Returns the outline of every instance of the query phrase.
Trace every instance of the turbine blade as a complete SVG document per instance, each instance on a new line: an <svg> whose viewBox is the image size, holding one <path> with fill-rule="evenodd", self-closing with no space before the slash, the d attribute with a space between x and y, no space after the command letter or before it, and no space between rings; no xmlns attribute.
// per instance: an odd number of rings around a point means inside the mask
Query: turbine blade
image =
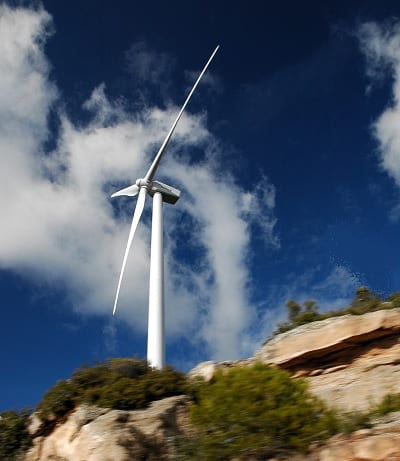
<svg viewBox="0 0 400 461"><path fill-rule="evenodd" d="M118 283L114 305L113 310L113 316L115 313L117 304L121 285L122 280L124 273L128 255L134 236L136 229L144 208L145 201L147 190L144 186L139 190L139 194L131 225L130 231L124 256L122 266Z"/></svg>
<svg viewBox="0 0 400 461"><path fill-rule="evenodd" d="M163 142L144 179L151 181L153 178L157 168L162 156L176 126L192 95L205 72L217 51L219 47L219 44L213 52L210 57L200 74L193 86L177 116L166 137Z"/></svg>
<svg viewBox="0 0 400 461"><path fill-rule="evenodd" d="M120 190L112 194L111 197L113 198L117 196L135 196L137 195L139 191L139 187L135 184Z"/></svg>

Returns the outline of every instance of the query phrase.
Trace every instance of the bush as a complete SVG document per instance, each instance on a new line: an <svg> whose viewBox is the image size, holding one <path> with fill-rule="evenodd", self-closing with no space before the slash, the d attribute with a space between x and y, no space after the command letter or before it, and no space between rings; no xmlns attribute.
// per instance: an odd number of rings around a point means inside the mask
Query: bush
<svg viewBox="0 0 400 461"><path fill-rule="evenodd" d="M45 393L41 401L38 405L36 409L41 419L59 418L63 416L73 409L75 406L76 393L70 381L61 380L57 382L52 388Z"/></svg>
<svg viewBox="0 0 400 461"><path fill-rule="evenodd" d="M400 307L400 292L397 292L392 294L388 297L387 301L391 302L393 307Z"/></svg>
<svg viewBox="0 0 400 461"><path fill-rule="evenodd" d="M377 295L372 292L366 287L362 286L357 289L355 293L354 298L349 306L341 309L328 311L323 313L318 313L318 307L315 301L311 300L303 302L303 309L295 300L289 300L286 305L288 312L288 321L277 325L276 329L273 333L273 335L281 334L304 324L333 317L349 314L356 315L361 315L369 312L400 307L400 293L398 292L389 296L386 303ZM267 339L264 344L269 340Z"/></svg>
<svg viewBox="0 0 400 461"><path fill-rule="evenodd" d="M399 393L395 393L393 394L387 394L376 407L373 411L376 415L381 416L394 411L399 411L400 409L400 395Z"/></svg>
<svg viewBox="0 0 400 461"><path fill-rule="evenodd" d="M353 300L347 311L352 314L359 315L377 310L379 310L379 307L383 301L366 287L362 286L357 289Z"/></svg>
<svg viewBox="0 0 400 461"><path fill-rule="evenodd" d="M274 335L278 334L283 333L304 324L323 319L325 315L318 313L318 306L314 300L308 300L303 303L303 309L295 300L289 300L286 305L288 312L288 320L290 321L278 325Z"/></svg>
<svg viewBox="0 0 400 461"><path fill-rule="evenodd" d="M371 419L373 415L372 409L365 411L338 412L336 412L337 424L337 432L342 433L349 434L360 429L369 428L372 426Z"/></svg>
<svg viewBox="0 0 400 461"><path fill-rule="evenodd" d="M133 410L146 407L152 401L184 393L186 382L183 374L168 367L162 370L153 370L145 360L119 358L109 360L91 367L86 365L74 372L70 380L57 382L45 395L37 407L38 414L42 420L60 419L66 415L80 403L85 403L102 407L126 410Z"/></svg>
<svg viewBox="0 0 400 461"><path fill-rule="evenodd" d="M336 431L337 423L335 415L325 408L324 404L309 392L305 380L292 380L286 371L260 364L249 367L234 368L225 374L221 372L217 373L212 382L200 384L196 392L197 402L192 404L190 410L191 420L196 429L195 434L182 442L180 448L183 459L214 460L228 460L234 457L238 459L263 459L284 450L292 449L301 452L306 452L312 441L323 439Z"/></svg>
<svg viewBox="0 0 400 461"><path fill-rule="evenodd" d="M31 446L31 438L27 430L28 417L29 413L25 411L18 412L14 411L5 411L0 413L0 461L12 461L20 459L25 451Z"/></svg>

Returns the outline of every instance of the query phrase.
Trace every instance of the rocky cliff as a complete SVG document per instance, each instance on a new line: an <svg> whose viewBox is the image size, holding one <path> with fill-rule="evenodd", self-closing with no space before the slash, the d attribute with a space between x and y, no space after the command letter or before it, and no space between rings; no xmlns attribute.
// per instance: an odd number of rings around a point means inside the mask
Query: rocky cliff
<svg viewBox="0 0 400 461"><path fill-rule="evenodd" d="M190 372L190 377L200 376L210 380L217 369L241 366L259 361L287 369L294 379L302 377L309 381L312 391L332 406L347 410L363 410L389 393L400 393L400 309L390 309L365 314L361 316L347 315L307 324L277 336L269 341L251 358L237 362L204 362ZM63 423L59 423L49 435L44 436L37 420L32 420L31 431L34 435L34 446L26 456L25 461L94 461L161 460L174 459L174 441L177 436L188 430L187 399L184 395L153 402L148 409L137 411L120 411L81 406L73 411ZM347 436L336 436L321 447L316 447L306 459L314 461L361 461L400 460L400 413L394 413L385 418L378 420L371 429L359 431ZM300 455L288 459L305 460Z"/></svg>
<svg viewBox="0 0 400 461"><path fill-rule="evenodd" d="M378 402L385 394L400 392L400 308L373 312L359 316L350 315L319 321L304 325L274 338L268 342L256 353L255 358L266 363L278 365L290 371L294 377L305 377L314 392L332 406L349 410L353 409L362 410L370 406L371 402Z"/></svg>
<svg viewBox="0 0 400 461"><path fill-rule="evenodd" d="M377 402L386 394L400 392L400 309L378 311L358 316L354 315L347 315L310 323L278 335L267 342L256 352L255 356L243 361L218 363L210 361L199 364L189 373L193 377L199 376L207 380L211 379L216 370L259 361L284 368L291 372L293 378L301 377L306 379L314 392L331 406L347 410L362 410L370 406L372 402Z"/></svg>
<svg viewBox="0 0 400 461"><path fill-rule="evenodd" d="M132 461L137 460L160 461L174 458L174 440L184 429L187 425L187 396L177 396L163 399L152 403L148 409L133 411L112 410L82 405L76 409L63 421L57 424L49 435L43 435L44 429L38 419L33 415L30 430L34 438L34 446L27 454L24 461Z"/></svg>

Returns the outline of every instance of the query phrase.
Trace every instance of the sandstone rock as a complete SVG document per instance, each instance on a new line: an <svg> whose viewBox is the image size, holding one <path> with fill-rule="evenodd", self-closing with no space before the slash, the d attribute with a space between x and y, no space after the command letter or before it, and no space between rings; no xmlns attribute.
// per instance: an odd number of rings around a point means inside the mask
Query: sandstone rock
<svg viewBox="0 0 400 461"><path fill-rule="evenodd" d="M358 316L354 315L347 315L306 324L277 336L269 341L255 354L255 358L267 363L279 365L285 367L292 367L316 357L324 356L338 350L352 348L355 344L364 343L371 340L400 332L400 308L377 311Z"/></svg>
<svg viewBox="0 0 400 461"><path fill-rule="evenodd" d="M348 436L343 436L330 441L314 455L318 461L354 461L358 460L369 461L396 461L400 460L400 413L396 413L396 420L391 423L390 427L385 424L378 424L369 430L358 431Z"/></svg>
<svg viewBox="0 0 400 461"><path fill-rule="evenodd" d="M254 357L250 357L250 358L233 361L224 361L220 362L210 361L201 362L188 372L187 376L192 379L196 379L198 378L203 379L207 382L209 382L217 371L227 371L232 368L235 367L247 366L253 364L257 361Z"/></svg>
<svg viewBox="0 0 400 461"><path fill-rule="evenodd" d="M385 394L400 392L400 308L373 312L360 316L348 315L307 324L277 336L267 343L254 356L264 362L278 365L291 371L294 377L306 377L313 392L326 401L329 405L348 410L363 410L381 399Z"/></svg>
<svg viewBox="0 0 400 461"><path fill-rule="evenodd" d="M206 361L200 363L196 366L188 373L188 377L194 379L199 378L204 379L207 383L211 380L218 368L218 363L214 361Z"/></svg>
<svg viewBox="0 0 400 461"><path fill-rule="evenodd" d="M216 371L238 365L242 366L259 361L280 366L289 370L295 378L301 377L307 379L312 391L331 406L346 410L363 410L382 399L385 394L400 392L400 308L388 310L382 310L358 316L350 315L323 320L304 325L275 337L268 342L251 358L246 361L217 363L212 361L201 363L188 373L190 377L201 377L207 381L211 380Z"/></svg>
<svg viewBox="0 0 400 461"><path fill-rule="evenodd" d="M348 435L340 434L335 436L330 439L322 446L316 446L307 455L289 454L285 456L276 457L267 461L400 461L400 412L389 415L390 423L378 423L371 429L365 430L360 430Z"/></svg>
<svg viewBox="0 0 400 461"><path fill-rule="evenodd" d="M29 422L28 431L30 435L35 435L38 431L42 425L42 421L40 419L37 415L38 414L33 413L29 418Z"/></svg>
<svg viewBox="0 0 400 461"><path fill-rule="evenodd" d="M348 357L340 357L335 360L345 360L346 364L339 367L334 371L314 376L306 377L313 392L323 399L330 405L347 410L366 410L371 404L379 402L387 393L400 393L400 338L396 336L389 337L384 340L377 340L363 346L355 347Z"/></svg>
<svg viewBox="0 0 400 461"><path fill-rule="evenodd" d="M94 407L80 406L68 417L67 421L55 428L51 434L46 437L35 437L34 446L27 454L24 461L48 461L52 460L73 461L121 461L145 459L150 460L164 460L172 457L174 447L170 442L170 437L179 434L183 425L187 423L187 396L176 396L153 402L148 409L135 411L127 411L104 409Z"/></svg>

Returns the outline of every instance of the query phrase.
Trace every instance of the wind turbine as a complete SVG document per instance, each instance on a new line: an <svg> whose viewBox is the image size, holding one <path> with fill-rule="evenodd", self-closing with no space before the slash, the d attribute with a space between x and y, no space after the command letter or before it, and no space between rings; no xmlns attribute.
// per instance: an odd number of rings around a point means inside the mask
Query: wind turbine
<svg viewBox="0 0 400 461"><path fill-rule="evenodd" d="M162 210L163 202L174 205L180 196L180 191L168 185L153 179L163 154L180 118L197 86L217 51L219 47L217 45L193 86L145 176L136 180L135 184L114 193L111 197L122 196L138 196L121 268L113 310L113 315L115 314L122 281L129 252L134 236L144 208L146 196L150 195L153 199L151 243L149 295L148 330L147 359L151 366L161 370L165 365L164 288L163 237L163 219Z"/></svg>

